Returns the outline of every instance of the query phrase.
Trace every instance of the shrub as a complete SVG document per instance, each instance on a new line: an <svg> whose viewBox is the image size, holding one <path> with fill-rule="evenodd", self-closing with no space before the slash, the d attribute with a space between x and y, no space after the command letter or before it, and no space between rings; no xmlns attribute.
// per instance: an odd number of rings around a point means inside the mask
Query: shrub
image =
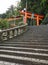
<svg viewBox="0 0 48 65"><path fill-rule="evenodd" d="M9 24L7 20L3 19L1 19L0 22L0 29L5 29L9 28Z"/></svg>
<svg viewBox="0 0 48 65"><path fill-rule="evenodd" d="M43 21L42 20L42 24L48 24L48 13L47 13Z"/></svg>

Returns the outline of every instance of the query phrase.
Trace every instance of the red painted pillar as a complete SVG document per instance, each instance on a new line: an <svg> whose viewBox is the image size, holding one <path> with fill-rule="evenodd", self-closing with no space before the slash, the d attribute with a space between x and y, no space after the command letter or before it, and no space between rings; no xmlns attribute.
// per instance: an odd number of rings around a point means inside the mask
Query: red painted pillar
<svg viewBox="0 0 48 65"><path fill-rule="evenodd" d="M37 27L39 24L39 16L37 16Z"/></svg>
<svg viewBox="0 0 48 65"><path fill-rule="evenodd" d="M24 22L25 23L27 23L27 13L25 11Z"/></svg>

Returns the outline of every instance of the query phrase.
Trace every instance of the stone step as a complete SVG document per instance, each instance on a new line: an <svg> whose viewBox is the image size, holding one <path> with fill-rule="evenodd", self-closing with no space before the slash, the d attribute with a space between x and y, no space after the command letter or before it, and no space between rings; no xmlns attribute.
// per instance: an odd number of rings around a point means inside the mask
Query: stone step
<svg viewBox="0 0 48 65"><path fill-rule="evenodd" d="M10 59L13 63L13 59L14 60L19 63L19 62L22 63L23 61L23 63L27 62L31 62L32 63L33 62L45 64L48 64L48 60L42 60L34 58L31 58L19 56L8 55L4 54L0 54L0 58L5 60L5 59L10 61Z"/></svg>
<svg viewBox="0 0 48 65"><path fill-rule="evenodd" d="M0 46L9 46L20 47L43 47L41 48L45 47L48 48L48 45L32 45L20 44L8 44L4 45L5 44L1 45Z"/></svg>
<svg viewBox="0 0 48 65"><path fill-rule="evenodd" d="M24 64L12 63L12 62L0 61L0 65L22 65Z"/></svg>
<svg viewBox="0 0 48 65"><path fill-rule="evenodd" d="M20 56L29 57L42 59L48 59L48 54L44 53L33 52L29 52L25 51L27 52L23 51L21 51L17 50L19 51L7 50L0 50L0 54L6 54L4 53L14 55L18 56L19 55Z"/></svg>
<svg viewBox="0 0 48 65"><path fill-rule="evenodd" d="M34 42L35 43L35 42L44 42L45 43L48 42L48 39L44 39L44 40L43 39L41 40L41 39L36 39L35 38L33 39L31 38L31 39L28 39L28 37L26 39L22 38L22 39L15 39L11 41L11 40L9 42L12 42L13 41L13 42ZM36 38L37 38L37 37Z"/></svg>
<svg viewBox="0 0 48 65"><path fill-rule="evenodd" d="M48 49L44 49L40 48L42 49L38 48L29 48L25 47L27 48L20 47L16 47L8 46L9 47L5 46L0 46L0 49L13 49L18 50L16 49L25 50L30 50L41 51L48 51Z"/></svg>
<svg viewBox="0 0 48 65"><path fill-rule="evenodd" d="M13 44L24 44L28 45L26 44L30 45L28 44L32 45L36 44L34 45L48 45L48 44L47 40L45 44L45 40L44 42L42 41L34 41L30 42L32 41L28 42L21 42L23 41L19 42L20 41L16 42L18 41L14 42L16 41L10 41L12 42L8 42L0 43L0 45L2 45Z"/></svg>
<svg viewBox="0 0 48 65"><path fill-rule="evenodd" d="M10 45L14 46L15 45L26 46L24 45L29 46L46 46L44 47L48 46L48 43L44 44L46 43L38 44L40 43L32 43L26 42L28 43L25 42L21 43L23 42L19 43L18 42L16 43L12 43L14 42L10 43L6 43L0 44L0 46L12 46Z"/></svg>
<svg viewBox="0 0 48 65"><path fill-rule="evenodd" d="M48 53L48 49L41 49L33 48L29 48L17 47L8 47L2 46L1 45L0 50L7 50L18 51L18 50L21 51L32 52L38 53L36 52L41 53Z"/></svg>
<svg viewBox="0 0 48 65"><path fill-rule="evenodd" d="M11 46L12 47L19 47L28 48L32 48L43 49L48 49L48 47L40 46L18 46L14 45L16 46ZM8 47L7 45L6 47ZM9 46L9 47L10 47L10 46Z"/></svg>

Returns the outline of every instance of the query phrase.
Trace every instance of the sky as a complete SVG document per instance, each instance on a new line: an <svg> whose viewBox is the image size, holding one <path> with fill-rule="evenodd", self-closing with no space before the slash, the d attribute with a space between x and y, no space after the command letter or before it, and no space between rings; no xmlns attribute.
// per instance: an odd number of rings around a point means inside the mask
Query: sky
<svg viewBox="0 0 48 65"><path fill-rule="evenodd" d="M17 5L18 1L21 1L19 0L0 0L0 14L5 13L8 8L12 5Z"/></svg>

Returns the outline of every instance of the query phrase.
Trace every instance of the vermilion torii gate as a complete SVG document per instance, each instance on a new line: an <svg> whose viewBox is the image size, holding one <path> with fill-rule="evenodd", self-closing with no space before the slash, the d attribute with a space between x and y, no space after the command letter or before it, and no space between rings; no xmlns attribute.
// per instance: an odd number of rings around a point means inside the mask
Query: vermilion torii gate
<svg viewBox="0 0 48 65"><path fill-rule="evenodd" d="M28 18L30 18L35 19L33 20L36 20L37 26L39 25L40 21L41 20L45 17L43 15L35 14L34 15L34 16L33 15L32 13L28 12L24 11L26 12L22 11L24 12L20 11L21 14L24 15L25 20L24 23L26 23ZM34 17L33 18L32 17L33 16Z"/></svg>
<svg viewBox="0 0 48 65"><path fill-rule="evenodd" d="M30 18L36 20L37 27L39 25L40 21L41 20L45 17L43 15L35 14L28 12L24 11L26 12L22 11L19 11L22 16L23 14L24 18L24 23L26 23L28 18ZM9 18L8 21L15 20L17 20L21 18L21 16L16 16L18 17Z"/></svg>

